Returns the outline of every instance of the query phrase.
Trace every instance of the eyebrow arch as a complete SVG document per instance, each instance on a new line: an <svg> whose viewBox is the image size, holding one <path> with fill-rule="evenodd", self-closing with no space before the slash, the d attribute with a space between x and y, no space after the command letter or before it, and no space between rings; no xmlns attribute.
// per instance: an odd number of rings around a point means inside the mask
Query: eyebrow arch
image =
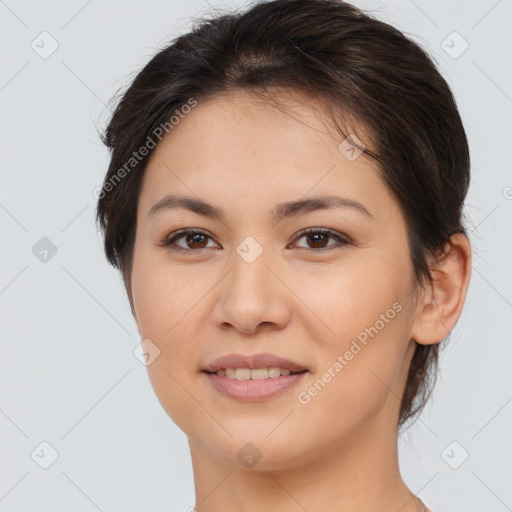
<svg viewBox="0 0 512 512"><path fill-rule="evenodd" d="M342 207L353 209L374 220L374 217L366 207L356 200L335 195L325 195L281 203L275 206L271 212L272 217L276 223L285 217L289 217L321 209L329 209ZM175 208L180 208L187 209L197 214L220 220L227 224L225 215L223 210L204 201L197 198L181 196L170 194L159 201L149 210L148 217L152 216L157 212L168 209Z"/></svg>

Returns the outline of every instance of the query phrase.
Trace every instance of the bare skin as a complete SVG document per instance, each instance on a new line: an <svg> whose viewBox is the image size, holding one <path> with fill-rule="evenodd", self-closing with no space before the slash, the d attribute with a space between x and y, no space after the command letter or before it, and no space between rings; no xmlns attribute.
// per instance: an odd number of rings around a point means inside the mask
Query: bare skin
<svg viewBox="0 0 512 512"><path fill-rule="evenodd" d="M433 344L445 338L460 317L470 278L471 252L467 238L455 234L446 257L437 269L433 285L415 291L405 220L393 195L381 179L376 162L363 154L351 162L337 147L343 138L328 128L319 108L293 94L281 97L287 105L287 113L274 108L254 96L241 92L199 103L157 146L147 167L138 205L137 226L130 295L140 335L157 345L161 355L147 368L154 389L167 414L189 437L198 512L272 511L421 512L422 506L401 478L398 465L397 426L400 402L416 343ZM296 361L308 369L299 386L257 403L230 398L216 391L201 368L217 357L232 353L255 354L264 351ZM276 223L269 214L275 205L283 202L334 194L360 202L372 216L350 207L321 209L287 217ZM150 209L169 193L205 200L225 212L224 222L181 208L162 209L148 216ZM384 325L337 373L331 367L367 327ZM263 252L249 264L235 249L250 235ZM250 441L262 457L250 468L236 454ZM350 239L343 245L330 235L322 238L299 234L305 228L325 228ZM165 247L161 243L182 228L196 228L207 232L207 237L188 235ZM331 379L314 397L306 391L331 368ZM376 323L385 314L388 321Z"/></svg>

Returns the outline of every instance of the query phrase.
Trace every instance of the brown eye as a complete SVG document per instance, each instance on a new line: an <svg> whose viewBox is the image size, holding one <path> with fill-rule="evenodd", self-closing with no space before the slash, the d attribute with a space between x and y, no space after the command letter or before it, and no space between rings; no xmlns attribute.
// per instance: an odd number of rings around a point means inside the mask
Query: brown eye
<svg viewBox="0 0 512 512"><path fill-rule="evenodd" d="M187 229L179 232L170 237L163 242L162 245L178 251L193 251L207 248L207 241L212 238L205 232L195 229ZM176 244L177 240L184 239L185 246Z"/></svg>
<svg viewBox="0 0 512 512"><path fill-rule="evenodd" d="M300 247L307 249L319 249L317 250L329 249L333 247L350 244L347 240L339 234L330 230L310 228L302 232L297 239L305 238L310 246L308 247ZM329 239L335 239L338 243L327 245Z"/></svg>
<svg viewBox="0 0 512 512"><path fill-rule="evenodd" d="M216 246L208 246L208 239L212 240L211 236L202 230L194 229L185 229L173 234L162 242L162 246L167 247L172 250L190 252L211 248ZM301 233L296 239L306 238L308 246L296 246L299 248L318 252L350 244L348 240L340 234L331 230L310 228ZM184 245L177 244L183 239ZM329 244L330 238L336 242Z"/></svg>

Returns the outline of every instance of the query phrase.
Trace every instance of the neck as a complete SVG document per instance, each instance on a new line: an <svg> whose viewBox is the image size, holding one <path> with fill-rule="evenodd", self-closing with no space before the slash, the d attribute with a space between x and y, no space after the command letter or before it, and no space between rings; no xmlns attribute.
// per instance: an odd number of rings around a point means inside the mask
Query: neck
<svg viewBox="0 0 512 512"><path fill-rule="evenodd" d="M402 512L423 512L423 506L402 480L399 470L396 431L396 426L387 420L383 413L379 418L347 437L340 439L324 453L316 453L292 467L276 470L258 470L258 463L250 469L235 467L216 458L200 444L189 438L194 475L196 495L196 511L201 512L259 512L263 510L334 510L342 512L380 512L384 510L396 510Z"/></svg>

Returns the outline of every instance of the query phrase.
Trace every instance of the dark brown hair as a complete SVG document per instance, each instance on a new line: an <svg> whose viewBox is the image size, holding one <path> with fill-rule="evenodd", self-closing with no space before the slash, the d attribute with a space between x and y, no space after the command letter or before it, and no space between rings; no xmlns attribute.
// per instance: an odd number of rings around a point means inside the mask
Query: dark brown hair
<svg viewBox="0 0 512 512"><path fill-rule="evenodd" d="M442 255L445 244L454 233L467 234L462 222L462 207L469 185L469 154L466 136L451 90L425 51L400 31L345 2L334 0L275 0L256 4L247 10L198 19L192 31L177 38L157 53L138 74L118 102L102 139L111 151L111 160L97 204L97 221L104 235L104 246L108 261L121 271L131 303L131 272L135 235L137 206L143 174L151 152L133 162L133 153L154 138L155 130L164 125L169 133L169 119L193 99L197 101L235 90L243 90L270 96L273 88L289 88L320 101L331 114L335 127L346 137L346 131L338 124L353 121L364 132L357 135L366 147L365 152L377 161L383 178L396 197L406 220L415 286L432 282L431 267ZM399 427L422 410L431 393L437 376L439 344L425 345L417 344L410 368L400 410Z"/></svg>

